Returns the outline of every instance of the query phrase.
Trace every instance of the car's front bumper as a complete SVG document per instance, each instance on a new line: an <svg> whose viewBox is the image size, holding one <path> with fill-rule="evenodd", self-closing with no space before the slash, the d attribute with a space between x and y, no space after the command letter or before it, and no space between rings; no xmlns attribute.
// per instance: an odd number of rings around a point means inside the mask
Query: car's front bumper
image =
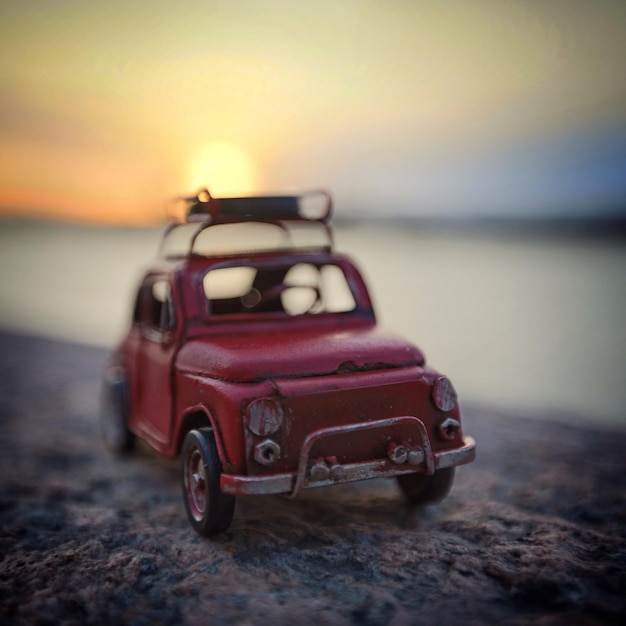
<svg viewBox="0 0 626 626"><path fill-rule="evenodd" d="M429 446L425 446L425 460L418 467L407 464L394 464L390 459L381 459L341 465L327 480L313 480L307 470L308 460L306 450L303 450L299 471L263 476L249 476L226 474L221 475L221 490L225 493L235 495L252 495L285 494L294 497L303 489L384 477L389 477L418 472L430 474L439 469L470 463L476 457L476 445L474 439L468 436L463 439L463 446L450 450L431 452Z"/></svg>

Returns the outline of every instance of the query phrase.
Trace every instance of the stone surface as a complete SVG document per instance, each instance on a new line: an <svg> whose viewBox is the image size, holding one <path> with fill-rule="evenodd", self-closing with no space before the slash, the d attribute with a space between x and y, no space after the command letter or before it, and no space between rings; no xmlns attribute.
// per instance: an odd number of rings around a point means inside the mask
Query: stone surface
<svg viewBox="0 0 626 626"><path fill-rule="evenodd" d="M0 622L8 624L340 624L581 624L621 624L626 614L626 478L625 465L626 432L554 420L550 414L532 418L465 407L465 431L478 439L477 462L459 469L451 495L440 505L416 511L405 508L394 482L383 480L309 491L293 502L280 497L239 498L231 529L213 540L201 540L188 526L180 497L178 462L164 461L143 447L127 459L115 460L100 445L97 422L98 376L105 354L104 350L0 333Z"/></svg>

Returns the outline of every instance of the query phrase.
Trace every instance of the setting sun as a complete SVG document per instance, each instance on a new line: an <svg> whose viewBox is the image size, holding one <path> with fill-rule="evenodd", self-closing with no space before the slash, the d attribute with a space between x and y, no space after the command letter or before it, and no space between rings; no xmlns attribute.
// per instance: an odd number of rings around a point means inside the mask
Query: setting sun
<svg viewBox="0 0 626 626"><path fill-rule="evenodd" d="M231 196L246 195L254 192L257 182L257 174L252 160L246 152L234 144L223 142L213 142L204 146L196 155L192 162L189 176L188 187L191 191L206 186L214 196Z"/></svg>

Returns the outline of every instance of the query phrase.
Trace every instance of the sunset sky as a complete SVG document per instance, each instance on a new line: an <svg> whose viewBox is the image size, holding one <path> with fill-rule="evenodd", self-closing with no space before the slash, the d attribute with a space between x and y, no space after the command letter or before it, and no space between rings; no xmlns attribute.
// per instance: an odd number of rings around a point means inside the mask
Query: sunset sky
<svg viewBox="0 0 626 626"><path fill-rule="evenodd" d="M7 0L0 5L0 213L145 224L163 218L165 199L207 185L216 196L329 187L345 213L461 216L484 215L588 215L626 211L626 2L562 0L389 1L343 0L331 1L109 0Z"/></svg>

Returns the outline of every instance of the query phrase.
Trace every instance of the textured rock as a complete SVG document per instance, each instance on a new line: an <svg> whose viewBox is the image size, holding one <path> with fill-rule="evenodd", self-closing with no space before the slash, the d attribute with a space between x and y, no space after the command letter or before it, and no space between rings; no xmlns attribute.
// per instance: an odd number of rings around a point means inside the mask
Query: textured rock
<svg viewBox="0 0 626 626"><path fill-rule="evenodd" d="M160 459L144 447L128 459L112 460L99 441L96 415L99 371L106 352L97 349L5 334L0 336L0 622L10 624L86 623L147 624L434 624L618 624L626 617L626 511L625 432L558 421L500 414L471 407L465 409L465 430L476 437L480 451L476 463L459 469L452 493L442 505L415 511L405 508L393 481L382 480L310 491L295 501L274 497L239 499L232 528L214 540L201 540L188 526L181 501L177 463Z"/></svg>

